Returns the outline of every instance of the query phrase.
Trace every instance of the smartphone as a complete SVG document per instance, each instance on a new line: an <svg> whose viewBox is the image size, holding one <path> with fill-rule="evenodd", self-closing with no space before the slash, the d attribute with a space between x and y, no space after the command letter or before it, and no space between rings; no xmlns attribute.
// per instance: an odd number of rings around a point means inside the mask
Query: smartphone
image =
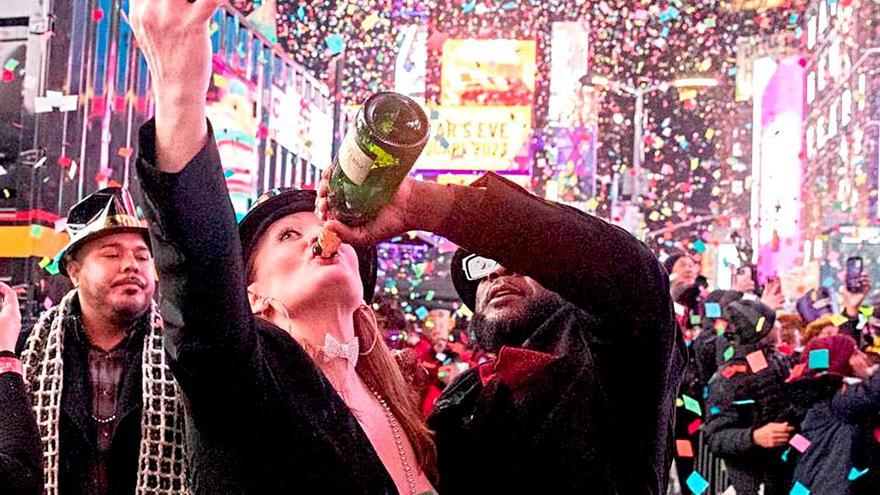
<svg viewBox="0 0 880 495"><path fill-rule="evenodd" d="M863 259L857 256L855 257L849 257L846 262L846 273L845 277L846 289L851 293L860 293L862 289L860 280L862 276L863 268Z"/></svg>

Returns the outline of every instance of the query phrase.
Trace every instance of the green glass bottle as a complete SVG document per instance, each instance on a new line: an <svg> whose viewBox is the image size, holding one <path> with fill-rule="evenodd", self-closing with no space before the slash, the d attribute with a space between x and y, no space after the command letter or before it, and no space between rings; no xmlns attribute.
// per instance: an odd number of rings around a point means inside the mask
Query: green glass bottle
<svg viewBox="0 0 880 495"><path fill-rule="evenodd" d="M328 204L331 215L345 224L354 226L366 223L376 216L381 208L390 202L401 182L409 172L425 146L429 135L429 121L422 108L412 99L394 92L379 92L368 98L359 111L352 126L344 138L332 164L332 174L329 181L330 192L328 198Z"/></svg>

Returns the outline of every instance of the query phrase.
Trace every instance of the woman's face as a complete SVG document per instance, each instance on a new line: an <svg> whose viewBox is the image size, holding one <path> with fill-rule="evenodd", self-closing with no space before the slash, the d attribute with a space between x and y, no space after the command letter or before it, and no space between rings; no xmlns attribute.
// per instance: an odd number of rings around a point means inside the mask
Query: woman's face
<svg viewBox="0 0 880 495"><path fill-rule="evenodd" d="M273 223L262 235L255 249L254 257L253 278L248 289L261 296L277 298L292 315L300 308L337 301L356 307L363 299L363 288L359 275L357 254L349 244L342 244L336 255L327 259L314 255L312 249L322 225L313 212L300 212L285 216Z"/></svg>

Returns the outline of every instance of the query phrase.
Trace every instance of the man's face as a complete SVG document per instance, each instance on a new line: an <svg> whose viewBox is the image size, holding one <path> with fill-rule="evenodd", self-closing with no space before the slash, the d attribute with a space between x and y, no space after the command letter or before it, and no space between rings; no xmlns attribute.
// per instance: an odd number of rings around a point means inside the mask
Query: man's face
<svg viewBox="0 0 880 495"><path fill-rule="evenodd" d="M479 283L476 294L476 310L472 324L477 340L483 349L490 351L497 351L503 345L519 346L550 314L557 309L562 300L557 294L545 288L532 278L509 272L503 267L499 265L491 274Z"/></svg>
<svg viewBox="0 0 880 495"><path fill-rule="evenodd" d="M84 309L91 308L101 311L118 322L132 321L146 312L154 293L155 285L152 255L142 236L135 233L122 233L108 235L87 243L76 253L76 257L68 263L68 275L78 290Z"/></svg>
<svg viewBox="0 0 880 495"><path fill-rule="evenodd" d="M675 262L672 270L675 282L677 283L689 285L695 283L698 274L698 266L689 256L683 256Z"/></svg>

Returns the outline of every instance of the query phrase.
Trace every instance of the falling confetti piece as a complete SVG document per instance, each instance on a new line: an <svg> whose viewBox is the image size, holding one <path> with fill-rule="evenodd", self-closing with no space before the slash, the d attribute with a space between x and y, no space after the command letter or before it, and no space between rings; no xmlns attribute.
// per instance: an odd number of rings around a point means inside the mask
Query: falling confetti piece
<svg viewBox="0 0 880 495"><path fill-rule="evenodd" d="M809 440L800 434L795 434L788 443L798 451L802 453L805 452L811 443Z"/></svg>
<svg viewBox="0 0 880 495"><path fill-rule="evenodd" d="M325 43L329 50L332 55L338 54L343 51L344 47L344 42L341 36L337 34L332 34L325 39Z"/></svg>
<svg viewBox="0 0 880 495"><path fill-rule="evenodd" d="M810 495L810 490L805 486L799 482L795 482L790 492L790 495Z"/></svg>
<svg viewBox="0 0 880 495"><path fill-rule="evenodd" d="M859 470L852 466L848 475L848 479L849 481L853 481L857 479L865 474L869 471L869 468L865 468L864 470Z"/></svg>
<svg viewBox="0 0 880 495"><path fill-rule="evenodd" d="M696 495L702 495L708 487L709 485L708 481L701 475L697 471L693 471L687 479L686 484L691 491Z"/></svg>

